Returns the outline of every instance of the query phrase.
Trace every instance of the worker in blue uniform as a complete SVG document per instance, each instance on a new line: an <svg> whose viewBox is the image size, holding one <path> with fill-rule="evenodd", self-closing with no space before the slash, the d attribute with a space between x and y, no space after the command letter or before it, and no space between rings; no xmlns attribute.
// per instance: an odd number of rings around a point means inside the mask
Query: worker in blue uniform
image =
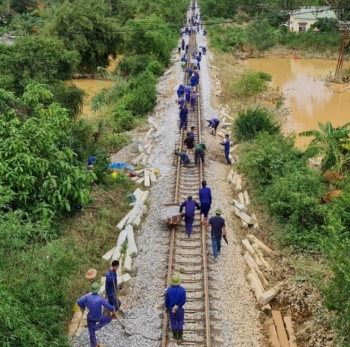
<svg viewBox="0 0 350 347"><path fill-rule="evenodd" d="M181 214L183 210L185 207L185 220L186 232L189 238L191 236L193 228L194 217L196 208L198 210L200 209L200 205L194 200L193 200L192 196L188 196L187 200L186 200L180 205L180 209L179 211Z"/></svg>
<svg viewBox="0 0 350 347"><path fill-rule="evenodd" d="M177 340L183 340L183 332L184 318L185 312L183 307L186 302L186 293L185 289L181 286L181 279L179 275L172 275L170 282L170 287L167 289L165 297L165 306L167 311L169 315L170 323L173 334L173 338Z"/></svg>
<svg viewBox="0 0 350 347"><path fill-rule="evenodd" d="M204 179L201 184L202 184L202 188L200 189L199 190L199 195L201 210L201 218L202 224L206 224L206 222L211 205L212 201L212 197L211 190L208 186L207 188L207 183Z"/></svg>
<svg viewBox="0 0 350 347"><path fill-rule="evenodd" d="M115 307L109 304L103 297L98 294L100 290L101 286L95 281L90 287L91 293L85 295L78 299L77 304L83 312L88 307L87 321L87 325L89 333L90 339L90 347L97 347L96 331L100 329L104 326L111 322L112 318L111 316L102 313L102 309L103 307L110 311L115 315Z"/></svg>
<svg viewBox="0 0 350 347"><path fill-rule="evenodd" d="M229 157L230 151L230 143L229 136L227 133L225 136L225 141L224 141L220 143L223 147L224 145L224 150L225 156L227 163L227 164L231 164L231 161Z"/></svg>

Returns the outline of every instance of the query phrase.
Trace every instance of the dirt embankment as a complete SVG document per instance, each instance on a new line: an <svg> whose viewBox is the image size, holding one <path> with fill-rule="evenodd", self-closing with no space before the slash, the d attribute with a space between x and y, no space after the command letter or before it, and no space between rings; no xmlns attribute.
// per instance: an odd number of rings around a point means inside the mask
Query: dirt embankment
<svg viewBox="0 0 350 347"><path fill-rule="evenodd" d="M255 212L259 221L260 229L258 237L276 251L276 255L274 259L274 272L268 280L272 283L283 283L281 292L271 305L273 309L280 310L283 315L291 314L298 347L332 347L336 345L330 323L332 316L322 305L323 298L316 285L322 283L330 274L320 258L300 254L296 254L290 249L279 248L273 239L274 225L264 209L255 203L252 191L252 201ZM231 112L231 116L235 117L239 111L255 103L269 104L274 97L275 89L253 100L242 101L235 99L230 91L231 84L242 72L246 67L246 62L230 54L214 52L212 63L218 69L215 69L217 77L222 83L222 90L219 98L215 94L215 89L212 93L212 104L226 105ZM240 240L244 239L249 231L243 227L238 227L237 236ZM276 50L267 54L291 56L291 52ZM289 111L283 110L282 116Z"/></svg>

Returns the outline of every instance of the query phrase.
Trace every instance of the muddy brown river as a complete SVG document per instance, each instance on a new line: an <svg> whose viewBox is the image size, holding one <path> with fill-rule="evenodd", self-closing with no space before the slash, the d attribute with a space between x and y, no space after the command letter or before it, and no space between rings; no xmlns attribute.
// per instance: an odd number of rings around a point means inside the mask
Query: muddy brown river
<svg viewBox="0 0 350 347"><path fill-rule="evenodd" d="M76 86L85 91L85 95L83 103L82 117L88 118L93 116L93 112L91 111L90 104L91 98L100 91L105 88L109 88L116 84L112 81L95 79L75 79L71 81L76 85Z"/></svg>
<svg viewBox="0 0 350 347"><path fill-rule="evenodd" d="M318 129L318 122L325 123L329 121L335 126L342 125L350 121L350 85L334 85L330 87L325 86L324 78L329 74L334 72L337 62L330 60L306 59L280 58L273 58L249 59L248 66L253 69L259 71L263 71L273 76L272 87L279 87L285 97L285 104L291 111L284 128L284 132L294 132L298 133L302 131ZM296 139L296 146L300 148L305 148L312 138L301 137ZM343 66L347 67L348 63Z"/></svg>

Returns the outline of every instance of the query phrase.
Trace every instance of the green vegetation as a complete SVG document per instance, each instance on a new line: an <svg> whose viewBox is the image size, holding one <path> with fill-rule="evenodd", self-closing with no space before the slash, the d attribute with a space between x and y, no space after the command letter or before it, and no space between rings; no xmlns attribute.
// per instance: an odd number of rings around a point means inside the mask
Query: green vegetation
<svg viewBox="0 0 350 347"><path fill-rule="evenodd" d="M244 111L240 111L234 122L233 133L235 140L239 142L248 141L254 139L260 133L265 132L271 134L280 133L282 127L276 122L277 117L265 109L258 106L254 108L249 108Z"/></svg>
<svg viewBox="0 0 350 347"><path fill-rule="evenodd" d="M253 190L258 203L269 215L273 223L272 237L283 247L291 247L297 251L306 253L311 257L315 254L328 260L328 267L333 271L333 276L329 278L327 282L319 281L315 283L323 293L325 298L325 304L328 309L337 313L334 317L334 327L338 333L338 340L339 346L348 346L349 340L350 313L348 304L349 300L350 274L349 262L350 238L348 231L350 227L350 212L349 208L350 194L349 176L345 165L341 166L345 175L341 181L334 181L328 182L323 178L321 169L308 167L308 159L316 154L323 155L323 169L339 169L339 163L346 163L348 134L348 124L334 129L330 123L324 125L320 124L320 131L311 131L303 134L316 136L305 153L295 148L293 138L282 135L276 126L270 134L263 125L259 130L254 125L258 117L268 119L267 115L254 117L255 113L260 114L259 109L248 109L236 118L234 128L234 136L244 142L241 144L239 169L246 175ZM329 200L325 204L321 203L327 192L335 189L341 189L341 195ZM250 117L252 123L247 124ZM272 124L268 123L267 129Z"/></svg>
<svg viewBox="0 0 350 347"><path fill-rule="evenodd" d="M350 122L340 127L333 127L331 123L327 122L326 124L319 123L319 130L313 130L300 133L299 136L310 136L314 137L309 146L309 150L313 150L313 153L323 155L321 166L323 170L333 170L337 172L349 172L350 152L350 141L349 137L350 131Z"/></svg>
<svg viewBox="0 0 350 347"><path fill-rule="evenodd" d="M18 35L13 45L0 45L0 129L0 216L2 223L0 230L0 297L3 303L0 308L0 333L2 344L7 347L47 346L68 347L69 342L65 334L65 328L73 313L73 304L77 298L86 292L88 284L81 280L89 266L96 267L101 274L106 268L100 260L107 247L115 243L115 226L130 208L126 198L135 188L130 178L120 173L113 179L107 169L110 154L130 143L131 137L124 132L142 123L142 118L155 106L157 77L161 75L170 61L170 55L178 37L178 29L174 24L181 26L188 4L187 0L165 4L162 0L148 1L111 0L107 2L96 0L50 1L20 0L0 1L0 32ZM92 107L98 115L93 119L79 119L84 93L70 82L74 74L106 76L109 59L118 55L123 54L119 68L107 77L115 82L115 86L103 91L93 98ZM90 155L97 156L93 173L85 168ZM8 15L8 5L22 14L16 16Z"/></svg>
<svg viewBox="0 0 350 347"><path fill-rule="evenodd" d="M268 90L268 86L266 82L272 77L265 73L260 72L256 72L250 69L246 69L241 76L239 76L231 86L231 90L233 94L236 98L243 99L248 99L256 96Z"/></svg>

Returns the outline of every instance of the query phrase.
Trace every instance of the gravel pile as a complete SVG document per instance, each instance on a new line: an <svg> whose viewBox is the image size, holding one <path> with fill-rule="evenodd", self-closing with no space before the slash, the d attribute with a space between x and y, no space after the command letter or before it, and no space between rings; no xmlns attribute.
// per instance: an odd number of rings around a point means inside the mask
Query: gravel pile
<svg viewBox="0 0 350 347"><path fill-rule="evenodd" d="M160 82L159 90L172 96L159 101L158 106L164 110L163 117L157 121L163 127L164 135L159 138L155 150L156 157L153 166L160 169L161 177L152 188L150 211L137 235L137 242L140 254L135 259L134 265L137 275L133 280L128 294L122 299L125 316L125 323L132 336L126 335L118 321L114 321L97 332L98 341L105 347L125 346L146 347L159 347L162 335L164 294L167 271L167 255L169 248L168 227L161 221L178 213L178 206L165 206L173 201L174 193L174 183L173 150L178 137L177 127L178 111L176 100L176 91L178 84L183 83L184 76L179 63L175 62L172 73ZM218 207L222 208L227 220L229 245L223 244L222 255L218 263L211 265L212 285L219 289L213 294L221 299L211 303L220 309L214 314L222 320L214 323L222 328L221 338L225 341L223 346L232 347L261 347L262 335L254 298L245 278L245 266L241 253L241 248L236 242L234 229L236 220L231 219L233 212L230 202L233 197L226 179L230 166L211 161L205 167L205 177L213 194L213 205L211 211ZM207 51L207 55L202 57L200 77L203 125L205 125L204 118L210 118L219 114L210 104L211 90L210 86L211 82L207 63L211 53ZM210 153L211 148L217 148L219 139L209 134L209 130L205 129L202 137ZM84 347L89 345L88 329L84 331L74 343L74 347ZM207 46L206 38L197 34L197 46ZM208 244L210 252L209 259L212 259L210 241Z"/></svg>

